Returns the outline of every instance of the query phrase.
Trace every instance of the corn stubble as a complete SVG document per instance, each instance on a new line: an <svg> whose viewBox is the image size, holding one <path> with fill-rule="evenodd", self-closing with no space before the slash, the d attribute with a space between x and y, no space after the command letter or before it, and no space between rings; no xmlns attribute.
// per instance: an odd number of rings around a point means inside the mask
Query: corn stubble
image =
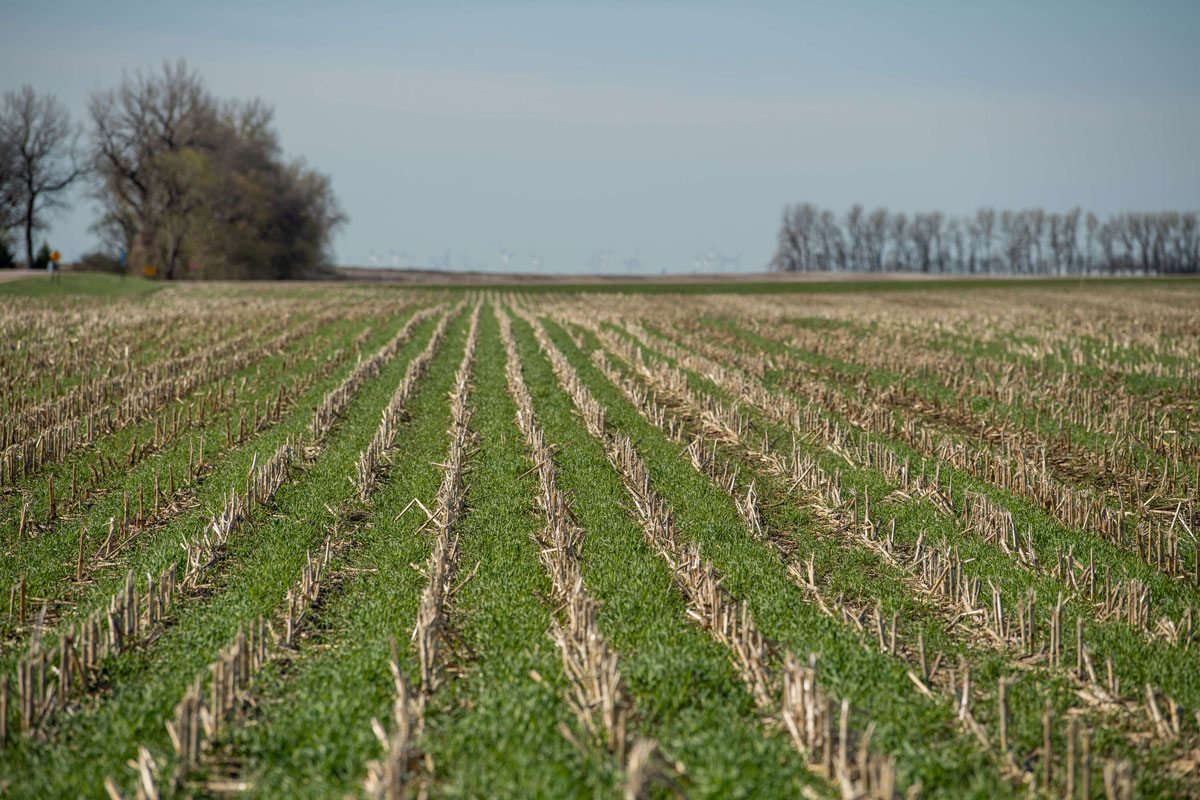
<svg viewBox="0 0 1200 800"><path fill-rule="evenodd" d="M122 688L116 656L155 653L158 640L225 590L240 549L337 438L338 422L421 328L433 332L410 362L340 485L332 522L307 529L272 597L223 627L180 697L174 684L155 737L124 744L102 787L113 798L263 792L234 732L270 721L254 710L277 690L260 679L265 666L324 658L325 606L345 588L351 555L372 514L395 514L379 500L407 431L408 409L457 318L470 309L465 347L447 401L450 413L436 497L413 500L428 517L415 533L429 548L409 644L393 644L387 672L388 714L368 723L380 750L348 776L357 794L391 800L454 790L432 760L426 716L445 703L471 658L460 645L455 594L478 570L459 561L475 448L473 378L486 304L498 322L514 424L531 468L537 559L548 584L549 638L563 668L561 734L627 798L689 793L692 776L631 691L600 604L584 576L589 536L560 485L561 448L543 429L512 315L526 322L550 371L541 375L568 398L603 455L587 456L619 479L647 558L664 565L685 611L678 624L703 631L729 661L754 723L815 777L820 792L867 800L966 790L967 780L930 750L944 744L986 766L992 788L1017 796L1124 800L1140 789L1183 797L1200 793L1200 708L1185 674L1199 644L1200 321L1189 290L1148 287L1119 292L1096 286L1046 292L915 290L903 305L884 292L659 297L632 292L463 296L445 292L168 287L153 301L0 304L0 494L5 502L8 614L0 649L0 765L67 742L75 716L86 719ZM767 558L807 622L787 627L762 608L763 592L726 579L738 570L688 522L687 496L671 480L680 473L715 489L740 544ZM138 554L198 506L214 473L240 446L256 453L173 549L147 573ZM937 724L937 744L899 740L907 710ZM846 684L845 674L872 662L890 667L879 686ZM811 625L832 627L847 647L815 653ZM338 369L346 375L313 406L296 404ZM471 724L471 689L464 680L463 724ZM399 329L377 327L404 309ZM856 580L864 564L881 580ZM55 552L49 571L36 560Z"/></svg>
<svg viewBox="0 0 1200 800"><path fill-rule="evenodd" d="M412 636L416 651L419 680L415 693L411 692L408 681L399 668L397 655L389 663L396 691L390 733L376 720L372 719L372 728L384 751L382 759L369 762L363 788L369 797L391 800L408 796L415 783L421 796L425 792L433 770L432 758L421 759L418 743L423 733L425 709L432 695L446 679L443 648L451 635L448 625L447 604L452 601L459 552L456 525L465 505L467 459L476 437L469 425L473 411L470 401L470 382L478 344L478 331L482 308L482 301L473 308L464 354L455 376L451 401L450 447L442 467L442 478L428 523L434 538L432 552L423 572L426 579Z"/></svg>
<svg viewBox="0 0 1200 800"><path fill-rule="evenodd" d="M537 539L541 559L563 613L553 621L550 635L557 645L572 689L567 701L586 732L626 765L632 795L639 796L654 742L639 739L628 753L627 728L632 708L620 671L617 653L610 648L596 621L596 604L587 591L578 561L586 533L575 521L559 488L553 453L538 422L531 395L527 387L509 316L499 308L495 309L507 355L506 369L509 391L517 406L517 424L524 436L539 480L538 503L547 522Z"/></svg>
<svg viewBox="0 0 1200 800"><path fill-rule="evenodd" d="M702 558L698 545L680 542L671 510L653 488L650 472L628 436L611 434L606 428L604 407L596 399L535 317L526 315L541 348L550 361L562 389L574 400L590 433L603 443L610 463L621 474L648 542L668 564L676 585L688 601L688 616L728 648L746 689L761 709L782 719L797 749L807 757L810 767L824 774L846 797L892 798L896 776L894 759L870 753L870 726L863 737L851 736L849 701L840 704L840 722L834 731L834 703L816 683L815 663L801 674L792 653L783 653L783 697L776 695L777 681L773 665L781 659L778 650L758 629L748 605L734 599L721 585L723 579L712 563ZM805 719L805 727L787 723ZM838 757L833 756L836 741Z"/></svg>

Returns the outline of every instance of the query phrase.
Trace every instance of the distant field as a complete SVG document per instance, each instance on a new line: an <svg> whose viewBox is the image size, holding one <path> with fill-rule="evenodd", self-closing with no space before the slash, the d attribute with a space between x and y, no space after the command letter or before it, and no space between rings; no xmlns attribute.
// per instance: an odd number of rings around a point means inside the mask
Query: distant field
<svg viewBox="0 0 1200 800"><path fill-rule="evenodd" d="M1200 593L1200 283L1186 280L767 284L669 286L409 288L356 283L174 284L69 273L0 284L0 585L10 597L0 622L0 796L495 797L1200 797L1200 683L1196 679Z"/></svg>

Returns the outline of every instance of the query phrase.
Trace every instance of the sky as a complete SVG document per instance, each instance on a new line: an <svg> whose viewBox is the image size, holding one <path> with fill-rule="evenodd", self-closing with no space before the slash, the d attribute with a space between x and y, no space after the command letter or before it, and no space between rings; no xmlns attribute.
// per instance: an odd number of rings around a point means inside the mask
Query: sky
<svg viewBox="0 0 1200 800"><path fill-rule="evenodd" d="M554 272L689 272L697 267L758 272L767 266L784 204L807 201L842 213L854 203L910 212L936 209L959 215L983 206L1064 210L1076 205L1099 212L1200 208L1200 1L1091 1L686 3L236 2L0 2L0 91L27 85L57 95L85 127L88 93L183 57L219 98L260 97L273 105L283 150L329 175L349 221L335 236L337 264ZM100 245L89 229L96 211L81 186L69 211L52 215L46 237L69 260Z"/></svg>

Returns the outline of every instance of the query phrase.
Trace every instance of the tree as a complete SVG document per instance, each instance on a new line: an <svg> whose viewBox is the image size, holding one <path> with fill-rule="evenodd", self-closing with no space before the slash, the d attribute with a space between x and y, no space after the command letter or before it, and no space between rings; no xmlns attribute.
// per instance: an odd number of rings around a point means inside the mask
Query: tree
<svg viewBox="0 0 1200 800"><path fill-rule="evenodd" d="M172 155L183 150L201 151L212 139L216 120L215 105L200 77L180 61L164 64L161 73L126 78L116 90L94 92L88 107L92 121L92 156L99 182L97 196L104 208L100 225L111 239L119 239L134 268L154 264L165 278L177 278L186 215L191 209L188 181L195 176L186 168L198 166L186 157L178 158Z"/></svg>
<svg viewBox="0 0 1200 800"><path fill-rule="evenodd" d="M915 262L922 272L926 273L930 272L934 259L931 225L927 215L918 213L914 215L912 222L907 231L911 244Z"/></svg>
<svg viewBox="0 0 1200 800"><path fill-rule="evenodd" d="M1107 267L1110 273L1114 272L1118 264L1116 254L1116 242L1118 235L1118 224L1116 219L1110 219L1099 227L1096 236L1101 252L1101 263Z"/></svg>
<svg viewBox="0 0 1200 800"><path fill-rule="evenodd" d="M777 244L777 250L772 262L775 269L782 271L808 271L814 267L813 248L818 220L818 210L811 204L805 203L785 208Z"/></svg>
<svg viewBox="0 0 1200 800"><path fill-rule="evenodd" d="M1089 211L1086 217L1085 225L1086 231L1084 259L1086 272L1090 274L1092 271L1094 263L1094 247L1097 240L1097 233L1099 226L1099 219L1094 213Z"/></svg>
<svg viewBox="0 0 1200 800"><path fill-rule="evenodd" d="M860 270L865 269L867 262L867 250L865 240L866 235L864 213L862 205L854 204L846 215L845 224L849 255L849 269Z"/></svg>
<svg viewBox="0 0 1200 800"><path fill-rule="evenodd" d="M51 262L51 250L47 242L43 242L36 254L29 263L29 267L36 270L47 270Z"/></svg>
<svg viewBox="0 0 1200 800"><path fill-rule="evenodd" d="M1014 212L1006 209L1000 216L1000 235L1003 257L1007 258L1010 272L1017 273L1024 272L1027 261L1027 234L1023 212Z"/></svg>
<svg viewBox="0 0 1200 800"><path fill-rule="evenodd" d="M842 270L948 272L1058 275L1135 272L1146 274L1200 273L1200 214L1194 211L1123 212L1103 220L1076 207L1060 213L1034 209L996 211L982 207L969 217L947 217L937 210L909 215L878 208L866 215L863 206L854 204L842 218L808 203L785 207L773 268L791 270L825 269Z"/></svg>
<svg viewBox="0 0 1200 800"><path fill-rule="evenodd" d="M818 228L822 252L821 268L829 270L846 270L846 247L844 237L835 217L831 211L826 210L821 213Z"/></svg>
<svg viewBox="0 0 1200 800"><path fill-rule="evenodd" d="M34 263L33 233L44 226L43 212L66 206L62 195L83 173L76 160L78 131L71 123L68 111L52 94L38 95L31 86L26 85L21 90L5 93L0 118L0 140L7 141L11 189L24 235L27 265Z"/></svg>
<svg viewBox="0 0 1200 800"><path fill-rule="evenodd" d="M1073 207L1063 217L1061 231L1066 269L1069 274L1077 270L1079 257L1078 252L1079 226L1082 210L1078 207Z"/></svg>
<svg viewBox="0 0 1200 800"><path fill-rule="evenodd" d="M20 224L20 202L17 188L16 149L15 142L3 119L0 119L0 239L7 243L8 232Z"/></svg>
<svg viewBox="0 0 1200 800"><path fill-rule="evenodd" d="M996 211L991 208L979 208L976 213L975 220L975 228L983 272L991 273L994 267L992 255L992 249L995 235L996 219Z"/></svg>
<svg viewBox="0 0 1200 800"><path fill-rule="evenodd" d="M947 257L951 272L960 273L965 272L967 260L967 239L963 232L968 223L952 217L948 222L944 236L947 250Z"/></svg>
<svg viewBox="0 0 1200 800"><path fill-rule="evenodd" d="M11 231L18 225L20 220L15 177L15 149L8 137L5 128L0 125L0 268L11 268L16 266Z"/></svg>
<svg viewBox="0 0 1200 800"><path fill-rule="evenodd" d="M273 111L263 101L219 101L210 94L200 77L182 62L164 65L160 72L126 78L118 88L93 95L90 110L93 123L92 146L97 178L97 195L105 211L96 228L115 249L127 250L133 270L153 264L163 278L283 278L324 263L331 232L344 220L327 178L298 162L284 161L272 123Z"/></svg>
<svg viewBox="0 0 1200 800"><path fill-rule="evenodd" d="M1065 256L1064 227L1062 216L1056 213L1050 213L1047 218L1048 226L1049 247L1052 264L1055 272L1061 274L1063 270L1063 263Z"/></svg>
<svg viewBox="0 0 1200 800"><path fill-rule="evenodd" d="M892 268L898 271L905 271L909 269L911 264L910 253L910 231L907 217L903 212L891 216L890 223L886 233L891 239L893 248L892 257Z"/></svg>
<svg viewBox="0 0 1200 800"><path fill-rule="evenodd" d="M945 232L946 221L942 212L934 211L927 214L925 219L926 231L931 241L932 263L937 267L937 271L941 273L946 271L947 254L945 240L946 230Z"/></svg>
<svg viewBox="0 0 1200 800"><path fill-rule="evenodd" d="M1025 239L1027 246L1037 255L1027 258L1028 272L1040 274L1045 272L1045 266L1043 242L1046 225L1046 215L1043 209L1038 208L1022 212L1025 231Z"/></svg>
<svg viewBox="0 0 1200 800"><path fill-rule="evenodd" d="M0 231L0 268L6 269L16 267L15 256L6 231Z"/></svg>
<svg viewBox="0 0 1200 800"><path fill-rule="evenodd" d="M883 208L875 208L867 218L866 229L866 243L869 267L871 271L879 272L883 270L884 256L888 239L889 217L887 209Z"/></svg>
<svg viewBox="0 0 1200 800"><path fill-rule="evenodd" d="M1176 257L1180 265L1180 271L1184 272L1195 273L1200 270L1200 221L1196 212L1186 212L1181 215L1179 233L1176 243Z"/></svg>

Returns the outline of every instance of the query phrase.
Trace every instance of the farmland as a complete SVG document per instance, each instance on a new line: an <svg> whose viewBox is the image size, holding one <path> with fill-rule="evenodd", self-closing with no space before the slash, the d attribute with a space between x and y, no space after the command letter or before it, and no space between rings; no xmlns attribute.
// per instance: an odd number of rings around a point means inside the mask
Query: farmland
<svg viewBox="0 0 1200 800"><path fill-rule="evenodd" d="M1200 797L1200 559L1200 284L1188 281L773 286L700 291L490 287L408 288L338 284L161 285L68 275L61 286L0 287L0 720L0 796L491 797Z"/></svg>

